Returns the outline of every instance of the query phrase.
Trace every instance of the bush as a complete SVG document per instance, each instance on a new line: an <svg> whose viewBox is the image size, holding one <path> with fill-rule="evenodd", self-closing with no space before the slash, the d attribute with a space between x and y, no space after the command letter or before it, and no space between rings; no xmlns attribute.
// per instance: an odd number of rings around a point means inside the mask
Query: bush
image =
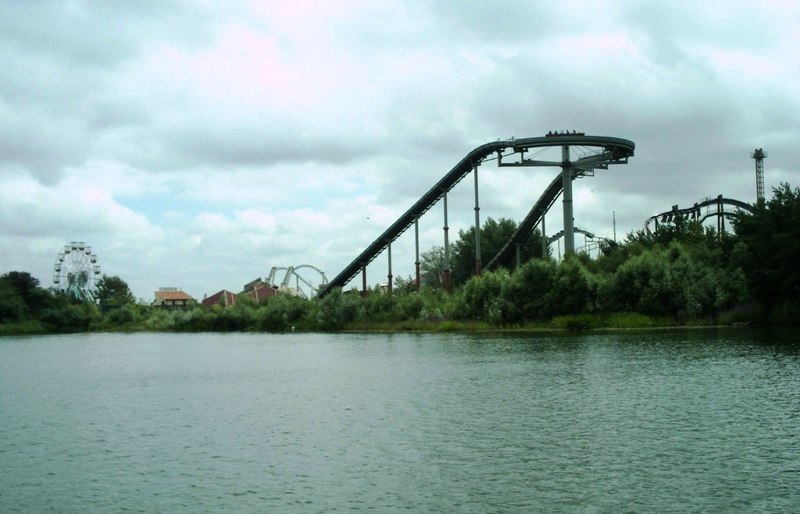
<svg viewBox="0 0 800 514"><path fill-rule="evenodd" d="M108 323L119 326L134 323L138 321L140 317L138 310L134 304L128 304L117 308L111 309L106 316Z"/></svg>
<svg viewBox="0 0 800 514"><path fill-rule="evenodd" d="M307 300L284 293L279 293L275 296L270 298L263 303L256 313L256 325L259 330L264 331L280 332L289 330L297 324L305 324L305 318L308 317L311 310L311 302Z"/></svg>
<svg viewBox="0 0 800 514"><path fill-rule="evenodd" d="M317 327L323 330L340 330L360 316L363 317L366 311L361 298L357 292L342 293L340 289L333 291L320 300L316 302L314 316Z"/></svg>
<svg viewBox="0 0 800 514"><path fill-rule="evenodd" d="M504 294L509 295L511 284L511 277L507 270L501 268L494 272L484 273L478 276L473 276L462 289L457 305L458 317L465 319L488 321L494 323L502 323L515 315L516 305L504 298Z"/></svg>
<svg viewBox="0 0 800 514"><path fill-rule="evenodd" d="M48 332L63 333L88 331L90 327L93 316L90 305L85 304L69 304L55 308L50 308L43 311L40 317L40 321Z"/></svg>
<svg viewBox="0 0 800 514"><path fill-rule="evenodd" d="M214 305L210 311L211 316L208 317L209 329L215 331L227 332L228 331L245 331L253 328L256 320L255 309L250 305L240 300L230 307L225 307Z"/></svg>
<svg viewBox="0 0 800 514"><path fill-rule="evenodd" d="M597 297L599 282L593 275L589 273L583 263L578 258L572 257L566 259L557 267L550 297L554 314L563 315L587 313L596 311Z"/></svg>
<svg viewBox="0 0 800 514"><path fill-rule="evenodd" d="M548 318L555 313L554 293L558 268L558 264L552 259L535 259L526 263L515 271L509 294L520 310L520 316L526 320L532 320Z"/></svg>

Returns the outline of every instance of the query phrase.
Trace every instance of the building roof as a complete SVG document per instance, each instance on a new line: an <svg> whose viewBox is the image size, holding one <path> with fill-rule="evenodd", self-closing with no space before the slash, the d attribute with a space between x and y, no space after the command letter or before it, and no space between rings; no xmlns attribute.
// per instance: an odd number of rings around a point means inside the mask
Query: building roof
<svg viewBox="0 0 800 514"><path fill-rule="evenodd" d="M275 296L277 292L275 288L265 283L261 282L254 285L254 287L246 292L247 296L252 299L256 301L270 297Z"/></svg>
<svg viewBox="0 0 800 514"><path fill-rule="evenodd" d="M201 302L204 307L211 307L218 304L221 304L226 307L234 305L236 301L237 297L235 294L227 290L222 290L206 298Z"/></svg>
<svg viewBox="0 0 800 514"><path fill-rule="evenodd" d="M167 301L172 300L172 301L179 300L192 300L191 296L184 292L179 290L160 290L155 292L155 298Z"/></svg>

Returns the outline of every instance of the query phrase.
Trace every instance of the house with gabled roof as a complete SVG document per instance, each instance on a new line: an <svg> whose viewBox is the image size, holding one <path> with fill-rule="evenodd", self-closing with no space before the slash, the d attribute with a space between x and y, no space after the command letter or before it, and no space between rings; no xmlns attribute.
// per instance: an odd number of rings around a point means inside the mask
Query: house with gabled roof
<svg viewBox="0 0 800 514"><path fill-rule="evenodd" d="M201 303L202 307L210 308L216 305L220 305L222 307L229 307L234 305L237 299L237 295L225 289L205 298Z"/></svg>
<svg viewBox="0 0 800 514"><path fill-rule="evenodd" d="M196 301L188 294L176 287L162 287L157 291L155 293L155 298L151 305L168 309L184 309L190 307Z"/></svg>
<svg viewBox="0 0 800 514"><path fill-rule="evenodd" d="M274 287L260 280L256 280L245 285L242 294L255 301L258 302L274 296L277 294L277 289Z"/></svg>

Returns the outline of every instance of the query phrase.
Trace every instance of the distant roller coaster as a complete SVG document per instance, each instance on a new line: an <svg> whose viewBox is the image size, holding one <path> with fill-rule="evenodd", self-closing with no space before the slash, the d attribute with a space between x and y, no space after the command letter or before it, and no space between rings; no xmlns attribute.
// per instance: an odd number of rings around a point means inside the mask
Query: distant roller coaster
<svg viewBox="0 0 800 514"><path fill-rule="evenodd" d="M671 210L654 215L645 220L644 227L650 233L650 223L655 224L655 230L659 230L659 223L673 223L679 220L685 220L696 221L702 224L710 217L717 217L717 231L722 233L725 229L725 219L738 217L742 211L753 212L753 207L749 204L739 200L728 198L719 195L715 198L708 198L687 208L680 208L675 204Z"/></svg>
<svg viewBox="0 0 800 514"><path fill-rule="evenodd" d="M391 261L391 243L411 226L415 226L417 281L419 285L419 243L417 222L421 216L440 200L444 202L445 272L445 286L449 291L449 251L447 217L447 193L470 172L474 170L475 182L475 206L476 228L479 228L478 175L478 166L486 160L496 160L499 166L523 166L560 167L562 171L552 181L503 247L489 262L485 268L490 269L496 266L508 264L558 197L563 192L565 253L574 253L572 179L592 175L595 169L605 169L612 164L626 164L629 157L634 156L635 143L625 139L603 136L593 136L573 131L569 132L549 132L546 136L491 142L480 146L471 151L394 223L359 255L318 293L321 298L336 287L345 287L361 270L363 278L363 289L366 290L366 266L386 249L389 257L389 271L388 275L390 287L392 282ZM525 155L531 148L561 147L562 159L557 161L536 160ZM481 261L479 236L480 230L476 230L476 273L481 271ZM572 161L571 148L578 153ZM511 156L513 161L502 161Z"/></svg>
<svg viewBox="0 0 800 514"><path fill-rule="evenodd" d="M295 281L295 286L294 290L303 297L314 296L320 288L325 286L328 281L324 272L312 265L308 264L302 264L295 266L283 267L273 266L266 280L266 283L280 289L290 288L292 277ZM319 276L317 280L311 280L306 277L299 271L304 269L311 270L313 274ZM281 270L286 272L283 279L279 282L277 279L277 275ZM300 286L301 281L311 292L307 296Z"/></svg>

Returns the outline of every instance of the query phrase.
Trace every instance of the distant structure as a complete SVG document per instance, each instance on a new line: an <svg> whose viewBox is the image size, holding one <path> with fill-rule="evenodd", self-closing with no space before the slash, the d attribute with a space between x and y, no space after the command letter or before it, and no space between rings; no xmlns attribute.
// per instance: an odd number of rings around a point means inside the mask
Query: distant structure
<svg viewBox="0 0 800 514"><path fill-rule="evenodd" d="M189 307L196 301L188 294L176 287L161 287L154 294L155 298L151 305L154 306L172 310L175 309L185 309Z"/></svg>
<svg viewBox="0 0 800 514"><path fill-rule="evenodd" d="M327 285L328 281L324 272L312 265L305 264L295 266L283 267L273 266L266 280L267 283L272 285L275 289L306 298L309 298L316 295L319 290ZM320 276L316 281L306 278L298 272L303 269L311 270L312 274ZM276 274L282 271L286 271L284 278L279 282ZM308 296L300 286L301 281L309 290ZM291 287L290 282L293 277L296 284L294 288Z"/></svg>
<svg viewBox="0 0 800 514"><path fill-rule="evenodd" d="M234 293L224 289L216 293L203 299L201 303L202 306L209 309L216 305L223 307L230 307L235 304L237 297Z"/></svg>
<svg viewBox="0 0 800 514"><path fill-rule="evenodd" d="M277 288L269 283L265 282L260 278L258 278L242 286L244 287L240 295L244 295L258 303L277 294Z"/></svg>
<svg viewBox="0 0 800 514"><path fill-rule="evenodd" d="M660 228L659 224L672 224L687 221L695 221L703 224L709 217L716 216L717 220L717 233L720 234L725 231L725 218L734 218L740 215L742 211L747 212L753 212L752 204L719 195L715 198L708 198L687 208L681 208L677 205L673 205L671 210L657 214L646 219L644 225L645 230L650 233L650 223L654 221L656 232Z"/></svg>
<svg viewBox="0 0 800 514"><path fill-rule="evenodd" d="M93 302L95 298L96 282L100 275L101 271L97 256L93 252L90 246L83 242L73 241L64 245L57 255L53 268L53 282L56 289L64 292L78 300Z"/></svg>
<svg viewBox="0 0 800 514"><path fill-rule="evenodd" d="M765 201L764 182L764 169L763 160L767 157L767 153L762 148L757 148L751 154L751 158L755 159L756 184L757 192L757 203L761 203Z"/></svg>

